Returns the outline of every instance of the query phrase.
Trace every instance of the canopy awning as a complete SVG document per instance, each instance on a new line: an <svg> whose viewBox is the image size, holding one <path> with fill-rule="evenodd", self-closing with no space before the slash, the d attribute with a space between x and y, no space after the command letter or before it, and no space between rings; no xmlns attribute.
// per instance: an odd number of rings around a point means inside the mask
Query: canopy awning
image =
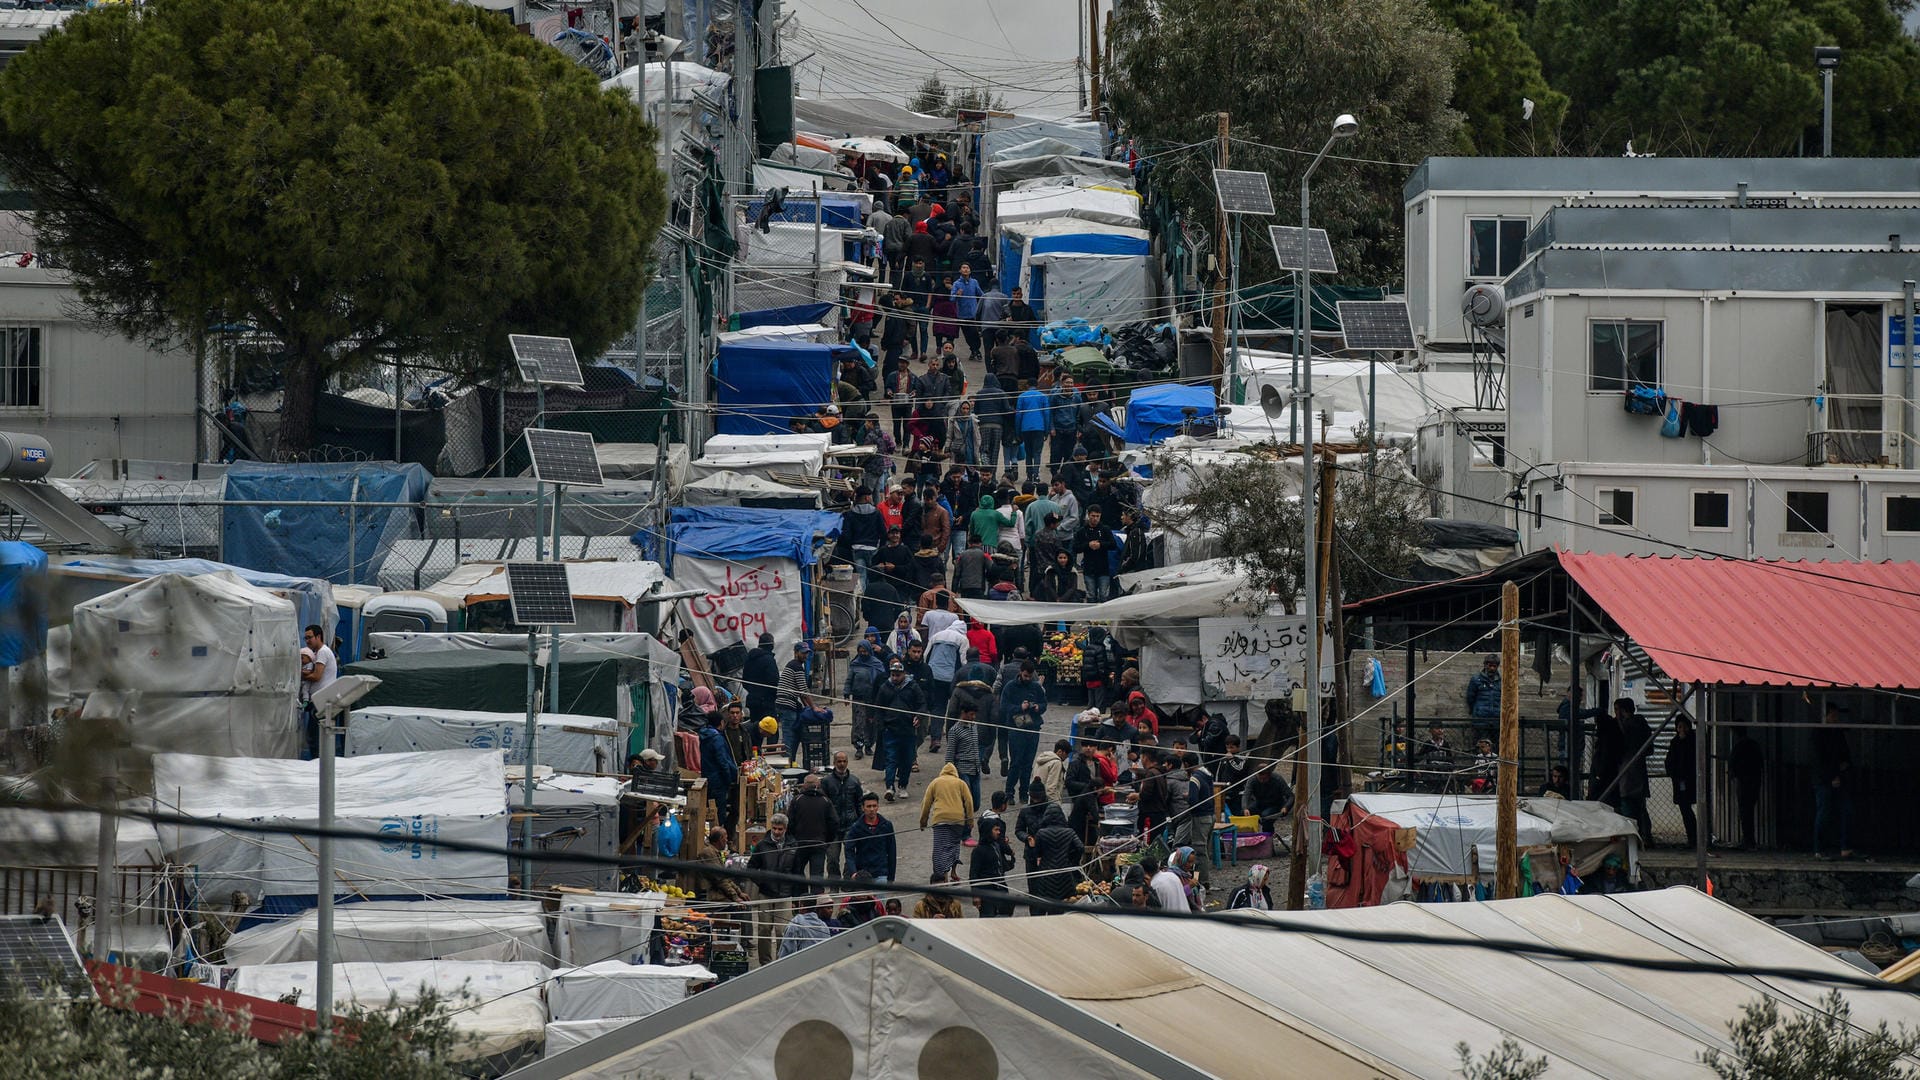
<svg viewBox="0 0 1920 1080"><path fill-rule="evenodd" d="M1579 554L1561 552L1558 560L1572 578L1670 677L1681 683L1778 686L1823 686L1892 689L1920 689L1920 562L1810 562Z"/></svg>
<svg viewBox="0 0 1920 1080"><path fill-rule="evenodd" d="M839 98L832 101L797 98L792 102L795 127L836 138L859 135L878 136L950 132L956 128L953 120L914 112L881 99L863 98Z"/></svg>

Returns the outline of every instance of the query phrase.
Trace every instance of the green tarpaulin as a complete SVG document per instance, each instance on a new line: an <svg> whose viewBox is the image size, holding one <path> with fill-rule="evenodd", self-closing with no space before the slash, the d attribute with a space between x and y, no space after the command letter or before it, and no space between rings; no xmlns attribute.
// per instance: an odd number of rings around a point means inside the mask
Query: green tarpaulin
<svg viewBox="0 0 1920 1080"><path fill-rule="evenodd" d="M343 674L365 674L380 678L383 683L359 702L360 707L424 707L497 712L524 713L526 704L526 656L491 649L408 654L352 664L342 669ZM546 671L539 671L540 710L617 718L616 695L621 661L616 659L568 660L562 664L560 707L549 710L545 703Z"/></svg>

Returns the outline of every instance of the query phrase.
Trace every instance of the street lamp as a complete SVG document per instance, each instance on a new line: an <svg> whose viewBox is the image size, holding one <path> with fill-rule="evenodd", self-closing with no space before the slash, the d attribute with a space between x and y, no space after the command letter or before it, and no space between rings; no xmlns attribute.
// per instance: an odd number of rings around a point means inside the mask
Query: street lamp
<svg viewBox="0 0 1920 1080"><path fill-rule="evenodd" d="M331 1037L333 1010L333 908L334 878L331 831L334 827L336 728L344 732L345 718L352 705L381 684L380 678L364 675L344 675L311 694L311 702L318 724L319 795L316 846L316 961L315 998L318 1038L323 1042Z"/></svg>
<svg viewBox="0 0 1920 1080"><path fill-rule="evenodd" d="M1814 53L1816 67L1820 72L1823 84L1822 157L1832 156L1832 110L1833 78L1842 56L1842 49L1837 46L1815 46Z"/></svg>
<svg viewBox="0 0 1920 1080"><path fill-rule="evenodd" d="M1298 285L1295 308L1294 361L1297 388L1293 418L1299 425L1302 406L1307 411L1301 430L1304 514L1304 588L1309 624L1304 678L1307 702L1307 844L1311 870L1317 872L1321 866L1321 764L1320 652L1323 599L1318 586L1316 467L1314 448L1311 357L1308 342L1310 330L1310 259L1303 258L1297 275ZM1312 175L1337 141L1354 136L1360 128L1354 115L1342 113L1334 120L1330 135L1301 178L1300 191L1302 243L1306 247L1310 220L1310 183Z"/></svg>

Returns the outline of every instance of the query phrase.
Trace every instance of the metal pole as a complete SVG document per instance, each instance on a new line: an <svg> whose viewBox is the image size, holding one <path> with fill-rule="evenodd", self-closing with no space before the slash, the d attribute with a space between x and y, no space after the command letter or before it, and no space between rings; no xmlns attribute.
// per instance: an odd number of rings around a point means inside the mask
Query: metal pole
<svg viewBox="0 0 1920 1080"><path fill-rule="evenodd" d="M1235 214L1230 217L1230 249L1228 309L1229 328L1231 337L1231 354L1226 396L1231 404L1236 405L1243 403L1243 388L1240 369L1242 316L1239 292L1239 262L1241 231L1241 215Z"/></svg>
<svg viewBox="0 0 1920 1080"><path fill-rule="evenodd" d="M538 634L536 629L530 628L527 634L526 714L524 740L525 747L523 773L523 802L521 824L521 836L522 854L520 884L522 896L532 893L534 881L532 839L533 831L534 779L533 767L538 718L537 673Z"/></svg>
<svg viewBox="0 0 1920 1080"><path fill-rule="evenodd" d="M549 628L548 711L559 712L561 671L560 666L560 631L557 626ZM553 489L552 516L552 548L555 562L562 562L561 537L561 507L564 485L554 484ZM529 755L533 751L529 743ZM533 759L529 756L530 767Z"/></svg>
<svg viewBox="0 0 1920 1080"><path fill-rule="evenodd" d="M403 452L402 419L402 363L397 356L394 363L395 386L394 391L394 459L396 463L401 461Z"/></svg>
<svg viewBox="0 0 1920 1080"><path fill-rule="evenodd" d="M1823 108L1822 157L1832 157L1832 125L1833 79L1834 71L1832 67L1822 68L1823 90Z"/></svg>
<svg viewBox="0 0 1920 1080"><path fill-rule="evenodd" d="M1377 471L1377 445L1378 441L1377 422L1377 358L1369 359L1368 402L1368 475L1370 484Z"/></svg>
<svg viewBox="0 0 1920 1080"><path fill-rule="evenodd" d="M1696 681L1694 685L1697 719L1693 734L1695 754L1694 794L1696 813L1695 867L1699 888L1706 892L1710 887L1708 873L1708 849L1713 827L1713 804L1708 787L1710 775L1709 758L1713 744L1709 735L1712 710L1712 703L1705 695L1703 683Z"/></svg>
<svg viewBox="0 0 1920 1080"><path fill-rule="evenodd" d="M643 382L647 347L649 282L643 281L635 323L634 377L637 385ZM647 104L646 82L647 78L645 49L643 44L641 61L637 69L636 91L643 118L646 118ZM671 179L671 143L663 140L668 175ZM671 109L671 94L667 98L666 107L669 113ZM672 63L669 59L665 66L669 71ZM671 187L669 183L669 200L671 200Z"/></svg>
<svg viewBox="0 0 1920 1080"><path fill-rule="evenodd" d="M538 507L544 500L544 484L536 481L535 515L533 532L536 543L536 561L545 560L545 533L540 527L537 519ZM534 423L536 427L545 428L544 384L537 384L537 411Z"/></svg>
<svg viewBox="0 0 1920 1080"><path fill-rule="evenodd" d="M610 41L612 49L611 75L617 75L622 69L622 44L619 10L619 0L609 0L610 16ZM644 68L641 73L644 77Z"/></svg>
<svg viewBox="0 0 1920 1080"><path fill-rule="evenodd" d="M813 248L813 267L811 283L815 301L819 301L824 290L821 274L821 262L820 247L822 239L822 210L818 182L814 181L811 185L815 209Z"/></svg>
<svg viewBox="0 0 1920 1080"><path fill-rule="evenodd" d="M1305 343L1308 321L1305 312L1309 304L1310 275L1304 267L1295 272L1296 298L1293 326L1292 368L1290 376L1289 415L1289 442L1300 442L1300 392L1302 367L1310 357ZM1302 180L1302 229L1306 229L1308 195L1307 180Z"/></svg>
<svg viewBox="0 0 1920 1080"><path fill-rule="evenodd" d="M333 724L329 718L317 714L319 770L318 834L316 838L316 939L315 952L316 974L315 985L317 1026L320 1039L327 1040L332 1028L333 982L334 909L332 832L335 812L335 754Z"/></svg>
<svg viewBox="0 0 1920 1080"><path fill-rule="evenodd" d="M1322 599L1318 584L1318 517L1310 361L1303 345L1308 320L1306 313L1311 278L1306 268L1306 257L1298 277L1302 287L1296 298L1295 368L1300 379L1295 398L1294 418L1301 421L1301 458L1304 517L1304 588L1309 625L1304 679L1307 699L1307 832L1308 858L1312 873L1319 873L1322 863L1321 840L1321 745L1320 656ZM1301 180L1300 197L1303 254L1311 249L1304 238L1310 222L1310 177L1320 158L1316 157ZM1302 404L1308 411L1303 419L1299 414Z"/></svg>
<svg viewBox="0 0 1920 1080"><path fill-rule="evenodd" d="M94 915L95 939L92 949L94 956L101 961L110 961L112 942L110 931L113 921L114 895L117 889L117 850L116 846L117 818L111 811L117 804L117 786L115 775L117 740L107 740L103 754L105 775L101 779L101 810L98 821ZM102 725L113 726L113 720L101 720Z"/></svg>
<svg viewBox="0 0 1920 1080"><path fill-rule="evenodd" d="M357 501L359 482L357 475L350 490L350 499L348 507L348 555L343 584L354 584L355 570L357 563Z"/></svg>
<svg viewBox="0 0 1920 1080"><path fill-rule="evenodd" d="M1920 404L1916 404L1915 341L1915 318L1916 282L1912 279L1903 280L1902 337L1905 367L1904 413L1907 418L1905 440L1901 457L1904 468L1913 469L1916 464L1916 440L1920 440Z"/></svg>

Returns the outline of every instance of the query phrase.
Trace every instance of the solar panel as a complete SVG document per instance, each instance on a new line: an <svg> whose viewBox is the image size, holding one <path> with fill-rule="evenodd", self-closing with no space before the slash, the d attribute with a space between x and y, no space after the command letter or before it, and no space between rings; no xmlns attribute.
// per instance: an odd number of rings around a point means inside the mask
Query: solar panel
<svg viewBox="0 0 1920 1080"><path fill-rule="evenodd" d="M580 486L604 486L592 436L583 432L528 428L524 433L536 478L544 482Z"/></svg>
<svg viewBox="0 0 1920 1080"><path fill-rule="evenodd" d="M1336 267L1330 241L1324 229L1303 229L1293 226L1270 226L1270 233L1280 268L1288 270L1304 269L1311 273L1336 273Z"/></svg>
<svg viewBox="0 0 1920 1080"><path fill-rule="evenodd" d="M15 993L28 998L92 996L92 985L75 945L61 919L32 915L0 916L0 992Z"/></svg>
<svg viewBox="0 0 1920 1080"><path fill-rule="evenodd" d="M576 618L566 567L560 563L508 563L506 567L510 603L514 622L521 626L563 626L575 624Z"/></svg>
<svg viewBox="0 0 1920 1080"><path fill-rule="evenodd" d="M509 335L509 343L524 382L537 384L578 387L583 386L584 380L571 342L568 338L530 335Z"/></svg>
<svg viewBox="0 0 1920 1080"><path fill-rule="evenodd" d="M1403 350L1408 352L1417 348L1410 322L1408 308L1404 301L1383 300L1379 301L1338 301L1337 305L1346 345L1350 349Z"/></svg>
<svg viewBox="0 0 1920 1080"><path fill-rule="evenodd" d="M1220 209L1226 214L1246 214L1271 216L1275 210L1268 178L1264 172L1215 169L1213 175Z"/></svg>

